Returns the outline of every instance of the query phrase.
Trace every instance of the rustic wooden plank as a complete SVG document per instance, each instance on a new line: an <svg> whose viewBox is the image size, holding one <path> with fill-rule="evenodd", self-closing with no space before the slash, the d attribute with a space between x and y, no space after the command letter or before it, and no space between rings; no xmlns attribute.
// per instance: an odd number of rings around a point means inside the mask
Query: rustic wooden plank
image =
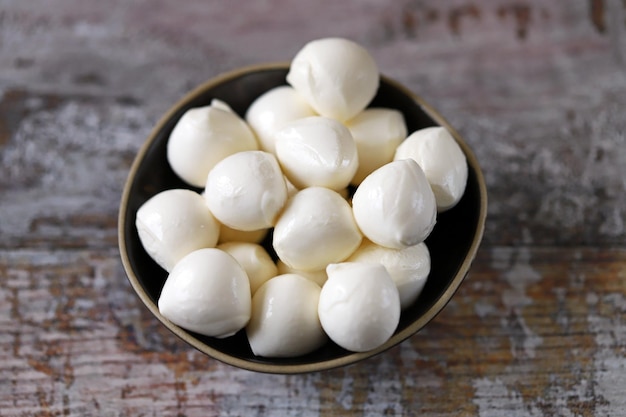
<svg viewBox="0 0 626 417"><path fill-rule="evenodd" d="M626 171L625 120L626 92L624 7L617 2L598 2L591 13L586 2L526 2L515 7L504 2L478 3L471 8L407 1L390 8L372 5L371 12L354 3L315 8L307 22L335 16L322 27L326 28L355 12L362 18L349 20L350 25L339 26L341 34L354 37L370 48L384 71L400 79L442 111L465 136L482 162L491 198L485 241L490 244L623 244L626 235L624 194ZM111 229L120 188L133 155L157 118L188 89L220 71L259 61L287 59L322 28L296 20L301 30L287 37L289 19L300 19L300 13L257 15L272 7L285 7L279 0L239 13L233 22L230 8L218 3L200 7L192 2L186 7L155 6L150 2L112 2L110 14L91 3L58 0L32 7L18 1L10 1L0 20L2 83L0 105L4 110L1 123L2 163L8 171L3 180L4 215L0 231L18 246L53 244L66 246L75 238L74 248L85 243L94 230ZM68 205L74 207L73 225L62 226ZM41 205L27 204L37 196L46 200ZM111 244L115 236L100 236Z"/></svg>
<svg viewBox="0 0 626 417"><path fill-rule="evenodd" d="M626 270L626 252L622 249L539 249L499 247L481 251L467 281L447 308L421 332L398 347L361 364L321 373L291 376L256 374L218 363L182 344L141 307L124 279L116 254L84 251L47 252L32 250L0 254L0 273L6 279L0 293L2 301L0 375L7 382L0 392L0 405L7 416L45 408L51 413L79 415L96 409L103 415L200 415L205 412L228 415L272 413L350 415L405 415L410 412L428 415L522 415L530 409L538 415L612 415L626 406L622 391L626 361Z"/></svg>

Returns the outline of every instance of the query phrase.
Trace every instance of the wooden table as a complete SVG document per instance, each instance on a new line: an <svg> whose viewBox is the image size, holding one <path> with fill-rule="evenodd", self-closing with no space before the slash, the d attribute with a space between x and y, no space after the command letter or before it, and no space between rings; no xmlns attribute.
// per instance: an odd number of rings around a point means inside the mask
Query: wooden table
<svg viewBox="0 0 626 417"><path fill-rule="evenodd" d="M0 0L0 416L253 416L381 415L468 416L624 416L626 407L626 3L618 0L437 1L433 0L288 2L283 0L248 2L245 7L231 2L144 0ZM221 364L184 345L151 316L132 291L121 265L117 245L117 212L122 187L135 153L162 112L192 87L222 71L246 64L289 59L307 40L330 35L348 36L370 49L384 73L402 81L441 111L466 139L482 163L490 198L485 238L473 267L452 302L424 330L392 350L359 364L321 373L290 376L253 373Z"/></svg>

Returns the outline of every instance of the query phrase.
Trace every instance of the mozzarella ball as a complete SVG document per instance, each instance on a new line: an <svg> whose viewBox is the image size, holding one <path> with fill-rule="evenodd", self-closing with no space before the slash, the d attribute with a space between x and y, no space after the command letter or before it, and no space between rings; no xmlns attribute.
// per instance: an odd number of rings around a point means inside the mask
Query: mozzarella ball
<svg viewBox="0 0 626 417"><path fill-rule="evenodd" d="M196 249L214 247L218 241L219 231L219 224L211 213L203 198L195 192L184 189L170 189L159 193L149 199L141 206L137 212L135 223L142 246L154 261L169 272L181 258Z"/></svg>
<svg viewBox="0 0 626 417"><path fill-rule="evenodd" d="M291 267L279 259L276 264L277 268L278 274L297 274L314 282L321 287L327 281L327 276L325 268L320 270L306 271L298 270Z"/></svg>
<svg viewBox="0 0 626 417"><path fill-rule="evenodd" d="M228 156L221 161L209 172L204 195L209 208L215 217L222 223L232 228L245 231L252 231L272 227L278 214L287 200L287 190L283 175L275 158L272 154L261 151L245 151Z"/></svg>
<svg viewBox="0 0 626 417"><path fill-rule="evenodd" d="M233 111L231 107L225 102L221 100L217 99L212 99L210 105L211 107L219 109L233 113Z"/></svg>
<svg viewBox="0 0 626 417"><path fill-rule="evenodd" d="M174 172L187 183L196 187L203 187L205 183L209 172L215 164L227 156L237 152L258 149L257 142L253 132L243 120L223 103L217 102L209 106L189 109L181 117L170 134L167 145L167 159Z"/></svg>
<svg viewBox="0 0 626 417"><path fill-rule="evenodd" d="M438 211L442 212L453 207L459 202L465 191L468 175L468 168L466 158L462 150L448 130L442 127L429 127L414 132L397 148L394 159L414 159L424 172L433 190L436 199Z"/></svg>
<svg viewBox="0 0 626 417"><path fill-rule="evenodd" d="M235 258L244 269L248 277L250 284L250 288L251 294L254 294L259 287L265 282L271 278L277 275L277 269L276 265L270 256L264 248L258 244L242 242L228 242L217 246L217 249L221 249Z"/></svg>
<svg viewBox="0 0 626 417"><path fill-rule="evenodd" d="M275 148L273 134L287 123L298 119L316 115L314 111L301 95L290 86L280 86L272 89L259 96L250 106L245 115L245 119L256 135L261 149L267 152L275 153Z"/></svg>
<svg viewBox="0 0 626 417"><path fill-rule="evenodd" d="M348 129L341 123L333 119L317 116L312 116L289 123L275 133L276 154L285 175L299 189L314 186L320 186L338 190L347 187L354 175L358 167L358 159L356 145Z"/></svg>
<svg viewBox="0 0 626 417"><path fill-rule="evenodd" d="M423 241L431 232L435 224L437 211L434 194L423 172L417 163L411 159L391 162L376 170L362 181L353 196L352 203L355 220L363 234L371 241L385 247L400 249L415 245Z"/></svg>
<svg viewBox="0 0 626 417"><path fill-rule="evenodd" d="M393 249L380 246L373 243L368 240L364 240L360 247L356 250L354 254L347 259L347 262L359 262L373 264L380 264L384 266L396 285L400 296L401 308L404 309L412 305L421 293L430 272L430 254L428 249L424 242L402 249Z"/></svg>
<svg viewBox="0 0 626 417"><path fill-rule="evenodd" d="M158 304L160 313L176 325L203 335L221 338L233 335L247 324L251 313L251 301L250 286L245 271L234 258L225 252L214 248L196 250L180 260L169 275L162 289Z"/></svg>
<svg viewBox="0 0 626 417"><path fill-rule="evenodd" d="M398 146L407 137L407 128L402 113L394 109L382 108L368 108L346 123L356 144L359 164L358 168L350 184L357 185L368 175L376 169L393 160L395 151Z"/></svg>
<svg viewBox="0 0 626 417"><path fill-rule="evenodd" d="M219 236L218 243L235 242L242 242L259 243L263 241L268 232L267 228L249 231L243 231L231 228L227 226L220 223L220 232Z"/></svg>
<svg viewBox="0 0 626 417"><path fill-rule="evenodd" d="M378 89L380 76L376 62L366 49L352 41L340 38L324 38L309 42L295 55L291 63L287 78L288 83L305 98L317 113L321 115L343 121L350 119L364 109L374 97Z"/></svg>
<svg viewBox="0 0 626 417"><path fill-rule="evenodd" d="M350 351L362 352L374 349L382 345L391 337L399 322L400 314L400 300L397 287L383 266L374 264L345 262L340 264L332 264L327 266L328 280L324 285L320 294L318 309L319 318L323 328L333 342Z"/></svg>
<svg viewBox="0 0 626 417"><path fill-rule="evenodd" d="M245 328L251 348L255 355L266 357L293 357L307 354L317 349L327 342L327 337L322 329L317 312L317 308L321 289L318 285L303 277L295 274L287 274L272 278L260 287L253 297L251 320Z"/></svg>
<svg viewBox="0 0 626 417"><path fill-rule="evenodd" d="M323 269L330 263L342 261L352 254L360 245L362 237L354 220L349 204L337 193L329 189L321 187L311 187L300 191L289 200L283 212L276 223L273 236L273 246L279 258L292 268L298 270L311 271Z"/></svg>

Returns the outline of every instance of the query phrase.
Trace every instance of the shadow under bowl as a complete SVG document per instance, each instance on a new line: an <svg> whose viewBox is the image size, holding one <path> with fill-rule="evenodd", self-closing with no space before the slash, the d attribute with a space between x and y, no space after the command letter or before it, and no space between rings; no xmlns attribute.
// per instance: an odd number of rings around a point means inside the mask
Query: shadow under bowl
<svg viewBox="0 0 626 417"><path fill-rule="evenodd" d="M476 254L483 234L487 207L487 192L480 166L470 148L446 120L422 99L395 81L382 75L379 90L369 107L385 107L399 110L404 116L409 132L431 126L444 126L450 131L467 157L469 175L465 194L455 207L438 215L436 226L426 241L431 257L431 271L426 284L417 301L403 312L398 326L392 337L381 346L368 352L356 353L348 351L331 342L310 354L294 358L278 359L257 357L252 353L243 330L231 337L220 339L200 335L181 328L169 321L160 314L157 304L167 273L152 260L142 247L135 225L136 213L140 206L151 197L165 189L180 188L194 189L175 176L167 161L166 148L170 133L184 112L191 108L209 105L213 98L227 102L242 118L249 106L258 96L272 88L286 84L287 63L252 66L222 74L208 81L187 94L162 117L141 148L133 163L122 194L118 225L120 254L129 281L141 300L156 318L181 339L202 352L222 362L251 371L288 374L319 371L352 364L380 353L396 345L419 331L445 307L464 279ZM272 253L271 241L267 240L263 244Z"/></svg>

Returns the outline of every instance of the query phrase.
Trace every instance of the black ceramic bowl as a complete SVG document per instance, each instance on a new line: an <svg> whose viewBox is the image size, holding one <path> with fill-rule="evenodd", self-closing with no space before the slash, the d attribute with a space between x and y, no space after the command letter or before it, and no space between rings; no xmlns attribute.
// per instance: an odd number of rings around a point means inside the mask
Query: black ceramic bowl
<svg viewBox="0 0 626 417"><path fill-rule="evenodd" d="M215 98L228 103L241 117L254 99L271 88L284 84L289 64L266 64L240 69L217 76L192 91L170 109L158 123L140 150L131 168L122 196L119 217L119 245L122 261L132 287L149 310L172 332L195 348L220 361L238 367L254 371L291 374L324 370L354 363L380 353L399 343L417 332L439 313L452 297L466 275L474 258L483 234L487 204L486 188L479 164L471 150L454 129L432 108L419 97L398 83L383 76L376 96L370 106L394 108L403 113L409 133L421 128L438 125L446 127L453 135L466 155L469 167L469 176L466 190L462 199L454 208L439 215L436 226L426 241L431 255L431 271L425 287L414 305L403 311L398 328L392 337L379 348L363 353L349 352L330 342L312 354L288 359L267 359L253 355L243 330L231 337L220 339L199 335L176 326L159 313L157 302L167 274L144 252L135 227L136 212L143 203L158 192L172 188L190 188L177 177L169 166L166 157L166 146L169 135L178 120L187 109L207 105ZM270 248L271 242L265 242L266 247Z"/></svg>

